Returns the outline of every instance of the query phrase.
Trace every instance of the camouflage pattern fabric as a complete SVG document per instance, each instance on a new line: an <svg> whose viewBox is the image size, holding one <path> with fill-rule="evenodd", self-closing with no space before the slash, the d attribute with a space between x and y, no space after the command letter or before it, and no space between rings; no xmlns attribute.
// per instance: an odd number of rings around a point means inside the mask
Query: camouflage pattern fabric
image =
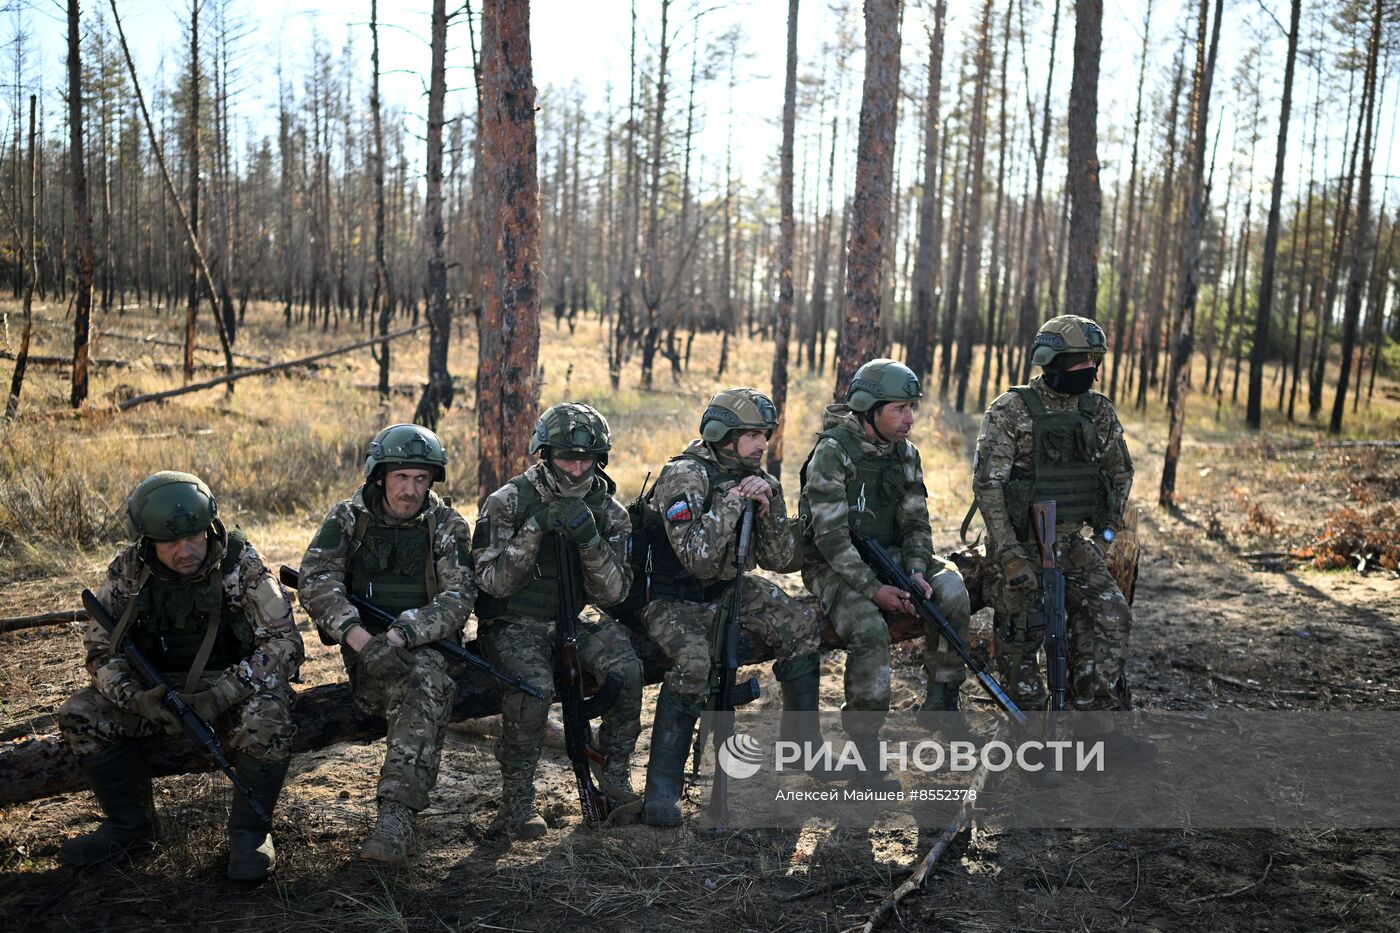
<svg viewBox="0 0 1400 933"><path fill-rule="evenodd" d="M872 601L881 584L871 568L863 562L851 541L847 486L857 475L855 466L837 441L824 437L818 441L806 465L807 542L802 573L807 588L818 597L822 610L846 643L845 709L856 711L885 711L890 707L890 658L888 625L881 610ZM883 444L869 438L857 416L845 405L830 405L825 411L823 430L840 429L859 439L865 457L898 457L904 464L905 486L895 516L902 541L890 551L910 574L921 573L932 587L935 602L961 638L966 639L970 623L970 600L955 566L933 555L931 526L927 508L927 492L918 451L912 444ZM961 683L966 674L961 661L934 629L927 630L924 665L930 683Z"/></svg>
<svg viewBox="0 0 1400 933"><path fill-rule="evenodd" d="M288 694L290 680L295 677L305 653L287 597L251 544L245 546L234 568L223 575L222 588L226 617L238 610L253 628L253 649L247 656L222 672L210 672L200 681L216 684L237 706L257 694L273 697ZM96 621L88 620L83 628L86 667L92 678L92 687L106 702L102 709L124 711L135 717L131 702L144 688L123 656L112 656L108 632ZM105 580L95 594L113 617L119 619L139 592L146 568L140 542L126 546L108 566ZM118 735L115 722L108 724L89 717L83 730L94 737ZM203 566L192 577L204 576L223 561L223 547L212 544ZM81 705L88 714L100 707L89 699Z"/></svg>
<svg viewBox="0 0 1400 933"><path fill-rule="evenodd" d="M726 494L750 473L726 468L706 442L697 438L687 446L684 457L668 462L658 477L652 499L662 519L669 542L682 565L705 584L734 579L738 532L747 500ZM759 567L782 572L793 569L803 547L799 529L788 515L780 482L762 469L756 473L767 481L773 491L767 516L756 516L753 555ZM705 466L691 458L705 459L723 478L715 478L713 491ZM711 499L708 511L703 507L707 497Z"/></svg>
<svg viewBox="0 0 1400 933"><path fill-rule="evenodd" d="M984 416L974 465L973 492L987 528L987 601L996 611L996 628L1001 646L998 656L1005 687L1017 703L1032 709L1045 707L1046 692L1036 654L1044 633L1027 630L1026 618L1032 594L1009 591L1000 568L1017 556L1035 563L1033 542L1018 542L1005 504L1004 489L1013 468L1029 469L1034 454L1032 418L1022 398L1009 391L994 401ZM1124 673L1131 625L1131 610L1108 569L1098 543L1081 535L1079 528L1057 528L1056 559L1065 577L1070 679L1074 710L1129 710L1130 696ZM1133 465L1123 438L1123 429L1109 398L1099 395L1095 418L1098 461L1113 483L1119 502L1126 502L1133 481ZM1051 390L1039 375L1029 383L1050 412L1078 408L1078 397Z"/></svg>
<svg viewBox="0 0 1400 933"><path fill-rule="evenodd" d="M345 573L357 512L371 510L375 521L391 525L396 522L376 505L375 487L366 486L331 510L302 559L299 598L322 636L340 645L356 706L369 715L383 715L388 722L387 747L376 796L420 810L427 806L429 794L437 779L444 728L451 714L454 683L445 658L424 644L441 638L461 643L476 593L467 524L458 513L429 490L425 510L433 510L436 527L433 556L439 592L426 606L401 612L396 623L411 648L414 662L408 673L372 677L343 640L346 632L360 621L358 613L346 598Z"/></svg>
<svg viewBox="0 0 1400 933"><path fill-rule="evenodd" d="M408 524L418 521L418 515L406 522L396 522L377 505L377 488L367 485L331 509L301 561L299 600L323 637L336 644L342 643L345 631L359 623L358 613L348 600L345 587L346 561L351 547L357 513L371 511L376 521L387 525ZM434 512L436 531L433 556L439 593L426 606L401 612L396 623L410 646L420 646L442 638L460 641L477 594L471 563L470 529L464 519L433 492L429 490L425 510Z"/></svg>
<svg viewBox="0 0 1400 933"><path fill-rule="evenodd" d="M342 645L341 649L356 706L368 715L383 715L387 722L387 748L376 791L377 798L403 804L417 812L428 806L430 792L437 782L445 726L450 718L455 684L444 656L427 647L412 648L413 664L409 672L374 678L365 671L359 655Z"/></svg>
<svg viewBox="0 0 1400 933"><path fill-rule="evenodd" d="M478 521L473 559L481 590L504 599L521 590L533 577L545 530L535 518L523 519L518 513L519 490L510 481L487 498ZM596 748L611 759L624 760L632 754L640 729L642 666L624 628L609 617L599 613L581 617L579 655L581 668L597 682L613 671L623 675L623 688L612 708L603 717ZM499 670L524 680L551 696L554 683L555 620L506 615L482 624L480 639L487 657ZM598 546L579 549L585 601L611 606L626 596L633 573L625 554L631 525L625 508L609 495L594 516L602 541ZM506 781L529 782L539 756L549 704L517 691L507 691L502 700L502 734L495 747ZM536 489L545 505L561 497L550 465L542 461L529 467L523 475ZM595 476L594 484L605 484L605 479Z"/></svg>

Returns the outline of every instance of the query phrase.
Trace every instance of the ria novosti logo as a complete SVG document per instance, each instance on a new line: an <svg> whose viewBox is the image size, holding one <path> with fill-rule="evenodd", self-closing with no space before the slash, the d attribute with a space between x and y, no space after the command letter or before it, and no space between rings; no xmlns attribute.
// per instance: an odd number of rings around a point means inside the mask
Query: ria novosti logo
<svg viewBox="0 0 1400 933"><path fill-rule="evenodd" d="M735 733L728 737L721 746L718 753L718 764L725 774L734 779L743 779L751 777L759 771L762 766L764 758L762 745L756 738L744 733Z"/></svg>

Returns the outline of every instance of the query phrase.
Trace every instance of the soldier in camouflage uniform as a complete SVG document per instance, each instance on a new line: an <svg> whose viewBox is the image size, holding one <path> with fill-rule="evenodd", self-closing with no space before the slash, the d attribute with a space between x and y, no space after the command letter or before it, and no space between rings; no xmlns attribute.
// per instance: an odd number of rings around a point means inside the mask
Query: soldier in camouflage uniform
<svg viewBox="0 0 1400 933"><path fill-rule="evenodd" d="M473 537L473 554L481 595L477 605L481 642L488 658L499 671L524 680L549 696L554 689L554 648L559 596L557 547L577 546L582 579L574 582L586 601L605 607L621 602L631 585L631 568L625 555L631 526L626 510L612 497L617 485L603 472L613 440L603 415L584 403L561 403L548 408L538 421L529 447L541 460L491 494L484 503ZM604 791L617 803L631 799L630 759L640 731L642 666L624 629L605 614L579 623L579 662L586 673L601 683L612 671L622 676L622 690L602 719L596 747L608 760L603 775ZM538 838L548 830L534 803L534 776L546 728L549 703L515 690L502 699L502 733L494 748L504 778L500 810L492 828L528 839Z"/></svg>
<svg viewBox="0 0 1400 933"><path fill-rule="evenodd" d="M85 662L93 684L70 697L59 710L59 726L107 817L97 830L63 843L59 859L72 866L92 865L151 842L156 836L149 766L133 740L181 730L177 717L163 702L163 688L145 688L115 646L127 637L182 691L187 702L207 723L231 723L236 772L270 816L287 773L294 731L290 686L304 655L287 598L241 530L226 530L209 487L192 474L165 470L142 481L127 500L124 514L134 540L111 563L96 597L119 623L112 636L93 619L84 625ZM229 849L228 878L237 881L260 881L272 873L276 859L269 824L258 817L242 796L235 793L228 823Z"/></svg>
<svg viewBox="0 0 1400 933"><path fill-rule="evenodd" d="M988 599L995 608L1002 681L1015 702L1027 709L1044 709L1048 698L1036 657L1044 632L1028 629L1028 613L1038 586L1029 511L1033 501L1054 500L1057 506L1056 555L1064 578L1069 650L1069 690L1072 710L1127 711L1132 704L1124 672L1132 612L1105 563L1103 548L1083 530L1111 528L1119 524L1133 479L1133 467L1114 406L1106 396L1090 390L1106 351L1104 332L1093 320L1065 314L1045 322L1035 339L1032 360L1044 373L996 398L986 413L977 442L973 491L987 529ZM1150 754L1150 745L1115 732L1113 739L1131 754Z"/></svg>
<svg viewBox="0 0 1400 933"><path fill-rule="evenodd" d="M444 728L451 714L454 692L453 672L443 654L425 646L441 638L460 643L476 594L471 562L469 527L458 513L430 488L445 479L446 453L436 434L415 424L398 424L381 430L371 442L364 466L365 485L330 511L302 559L299 597L326 644L339 644L356 706L369 715L383 715L388 723L386 753L377 787L378 820L359 857L396 866L406 864L416 813L426 807L438 776ZM362 618L347 598L352 592L398 618L387 630Z"/></svg>
<svg viewBox="0 0 1400 933"><path fill-rule="evenodd" d="M761 468L760 461L777 423L777 412L769 398L752 388L735 388L714 395L702 417L699 437L665 465L645 506L649 535L646 588L644 628L672 662L656 704L645 795L644 820L654 826L679 826L682 821L678 803L687 755L711 676L713 635L718 616L727 610L729 589L736 575L735 560L738 532L747 502L757 503L752 550L760 566L784 573L798 568L801 558L801 532L788 517L779 481ZM767 580L753 577L742 588L742 627L763 639L775 652L774 674L781 684L786 711L816 711L819 691L819 628L814 614ZM791 717L803 723L810 724L811 717Z"/></svg>
<svg viewBox="0 0 1400 933"><path fill-rule="evenodd" d="M803 467L799 510L805 524L803 580L847 645L844 711L869 713L889 710L891 670L889 634L885 614L913 614L908 593L880 582L856 551L850 536L853 529L878 540L899 560L926 597L931 597L959 635L965 640L970 621L970 600L956 566L934 555L926 491L918 450L907 440L922 391L917 375L896 360L876 359L859 367L847 391L847 403L827 406L819 439ZM960 713L959 692L966 673L960 658L931 625L927 628L924 661L928 690L922 709L946 714L937 718L945 731L961 739L969 735ZM868 731L875 716L848 717L848 727L865 763L874 760L879 731ZM887 788L890 779L869 768L861 777L865 782Z"/></svg>

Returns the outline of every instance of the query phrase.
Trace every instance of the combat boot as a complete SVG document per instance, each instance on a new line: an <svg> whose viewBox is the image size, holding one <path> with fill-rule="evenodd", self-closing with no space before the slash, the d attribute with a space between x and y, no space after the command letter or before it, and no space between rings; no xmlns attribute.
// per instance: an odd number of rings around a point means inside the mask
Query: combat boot
<svg viewBox="0 0 1400 933"><path fill-rule="evenodd" d="M378 819L375 827L363 845L359 854L361 859L385 864L394 867L407 866L408 854L412 841L416 814L412 808L396 801L380 798L378 802Z"/></svg>
<svg viewBox="0 0 1400 933"><path fill-rule="evenodd" d="M526 840L538 839L546 834L548 827L535 805L534 770L532 766L526 769L503 769L503 786L499 811L488 830L493 834L505 833Z"/></svg>
<svg viewBox="0 0 1400 933"><path fill-rule="evenodd" d="M260 818L241 794L235 792L228 822L229 858L226 877L235 882L252 882L266 880L276 868L276 854L271 834L271 816L281 791L290 761L262 761L240 751L236 761L236 772L252 796L268 815L267 821Z"/></svg>
<svg viewBox="0 0 1400 933"><path fill-rule="evenodd" d="M880 752L879 733L851 734L851 740L857 750L864 765L864 770L854 772L851 778L859 789L879 793L893 793L901 790L901 786L897 778L884 768Z"/></svg>
<svg viewBox="0 0 1400 933"><path fill-rule="evenodd" d="M656 703L644 795L643 821L648 825L662 827L679 827L683 822L679 801L683 788L684 772L694 730L700 711L697 705L678 696L663 685Z"/></svg>
<svg viewBox="0 0 1400 933"><path fill-rule="evenodd" d="M841 774L832 768L830 754L823 754L826 743L821 732L819 714L819 661L817 655L813 654L774 665L774 674L779 678L783 700L783 713L780 721L779 740L798 744L803 750L804 763L810 754L813 758L813 766L803 773L817 781L841 780Z"/></svg>
<svg viewBox="0 0 1400 933"><path fill-rule="evenodd" d="M630 756L609 755L602 773L603 791L609 802L609 821L616 825L632 825L639 821L642 806L641 799L635 792L632 783Z"/></svg>
<svg viewBox="0 0 1400 933"><path fill-rule="evenodd" d="M150 772L146 761L129 742L121 742L101 752L81 759L80 766L106 818L96 830L63 842L58 857L65 864L75 867L91 866L122 855L134 849L148 847L158 834L154 814Z"/></svg>
<svg viewBox="0 0 1400 933"><path fill-rule="evenodd" d="M946 742L960 741L981 744L983 737L971 729L961 708L960 699L961 693L960 684L936 682L929 682L926 697L919 711L918 721L927 731L939 733Z"/></svg>

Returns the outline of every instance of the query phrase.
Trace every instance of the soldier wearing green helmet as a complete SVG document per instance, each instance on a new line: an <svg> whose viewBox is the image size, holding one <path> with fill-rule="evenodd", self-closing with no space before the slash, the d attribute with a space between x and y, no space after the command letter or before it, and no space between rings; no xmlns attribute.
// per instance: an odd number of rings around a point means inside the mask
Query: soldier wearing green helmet
<svg viewBox="0 0 1400 933"><path fill-rule="evenodd" d="M970 600L957 569L934 553L924 480L918 449L908 441L922 389L917 375L905 365L890 359L875 359L860 366L849 384L846 403L827 406L818 440L803 467L799 509L805 528L803 580L847 645L844 722L865 763L878 760L878 733L890 704L891 661L887 614L914 614L908 593L882 583L862 560L851 540L852 529L874 538L892 552L927 597L931 597L964 640L970 623ZM969 734L960 711L960 687L965 675L964 664L931 626L926 632L924 662L928 689L922 709L933 713L949 737L966 738ZM897 786L885 772L870 768L857 775L861 783L883 791Z"/></svg>
<svg viewBox="0 0 1400 933"><path fill-rule="evenodd" d="M735 553L739 528L747 503L756 503L752 550L759 566L782 573L796 568L801 558L801 531L788 516L780 483L759 465L779 418L771 399L753 388L732 388L715 394L701 416L698 437L665 465L643 507L646 552L642 559L646 576L633 584L644 588L642 618L645 629L671 661L656 704L645 793L644 820L651 825L678 826L683 821L679 807L684 767L712 668L713 627L717 612L725 610L736 574ZM774 674L782 685L784 711L816 711L819 691L819 626L813 613L768 580L752 576L742 584L741 625L774 649ZM792 739L820 746L821 736L814 733L815 717L791 716L786 722Z"/></svg>
<svg viewBox="0 0 1400 933"><path fill-rule="evenodd" d="M476 608L485 655L498 670L528 682L549 697L554 686L554 641L559 599L558 547L577 546L581 578L573 582L586 601L604 607L621 602L632 582L626 547L632 527L625 508L613 497L617 486L605 472L613 439L603 414L585 403L567 402L551 406L538 418L529 449L541 459L486 498L473 534L473 555L481 593ZM642 667L625 629L607 615L590 613L580 620L579 660L584 671L601 683L613 671L622 677L622 687L613 705L603 714L596 747L606 758L602 788L617 807L633 801L630 759L640 731ZM527 839L540 838L548 829L536 806L534 780L550 704L514 690L502 698L502 734L494 746L504 782L500 810L490 829Z"/></svg>
<svg viewBox="0 0 1400 933"><path fill-rule="evenodd" d="M124 504L126 526L133 539L111 563L96 597L119 623L112 634L91 619L82 632L92 685L71 696L59 710L59 725L106 817L95 831L63 843L59 858L68 865L89 866L151 843L157 835L149 767L135 740L163 733L180 733L178 720L162 701L164 688L146 689L114 646L129 638L183 693L185 700L207 723L230 722L236 770L268 815L272 812L287 772L293 734L290 685L303 658L303 645L285 594L240 529L226 530L210 487L193 474L162 470L139 483ZM228 823L229 879L256 882L270 875L276 864L270 829L241 795L235 795Z"/></svg>
<svg viewBox="0 0 1400 933"><path fill-rule="evenodd" d="M1044 633L1028 629L1027 614L1038 585L1029 512L1032 502L1053 499L1057 505L1056 559L1065 577L1072 710L1127 711L1132 703L1124 672L1132 612L1105 563L1103 547L1084 531L1100 532L1118 526L1132 484L1133 466L1113 402L1091 388L1106 352L1104 331L1089 318L1068 314L1045 321L1034 340L1032 362L1043 369L1028 385L1014 387L995 400L986 412L977 442L972 490L986 526L989 573L985 588L996 613L995 626L1001 649L996 653L1008 694L1024 709L1044 709L1048 698L1036 655ZM1151 754L1150 745L1114 732L1113 739L1129 755Z"/></svg>
<svg viewBox="0 0 1400 933"><path fill-rule="evenodd" d="M381 430L368 445L360 490L331 509L302 558L299 597L325 644L339 644L356 706L366 713L387 718L387 748L376 791L379 819L359 854L364 859L401 867L407 862L416 814L427 806L438 775L444 729L451 712L454 684L449 661L426 645L442 638L460 643L476 596L467 523L432 487L446 478L447 453L435 433L416 424L397 424ZM387 629L361 617L348 598L352 593L397 617Z"/></svg>

